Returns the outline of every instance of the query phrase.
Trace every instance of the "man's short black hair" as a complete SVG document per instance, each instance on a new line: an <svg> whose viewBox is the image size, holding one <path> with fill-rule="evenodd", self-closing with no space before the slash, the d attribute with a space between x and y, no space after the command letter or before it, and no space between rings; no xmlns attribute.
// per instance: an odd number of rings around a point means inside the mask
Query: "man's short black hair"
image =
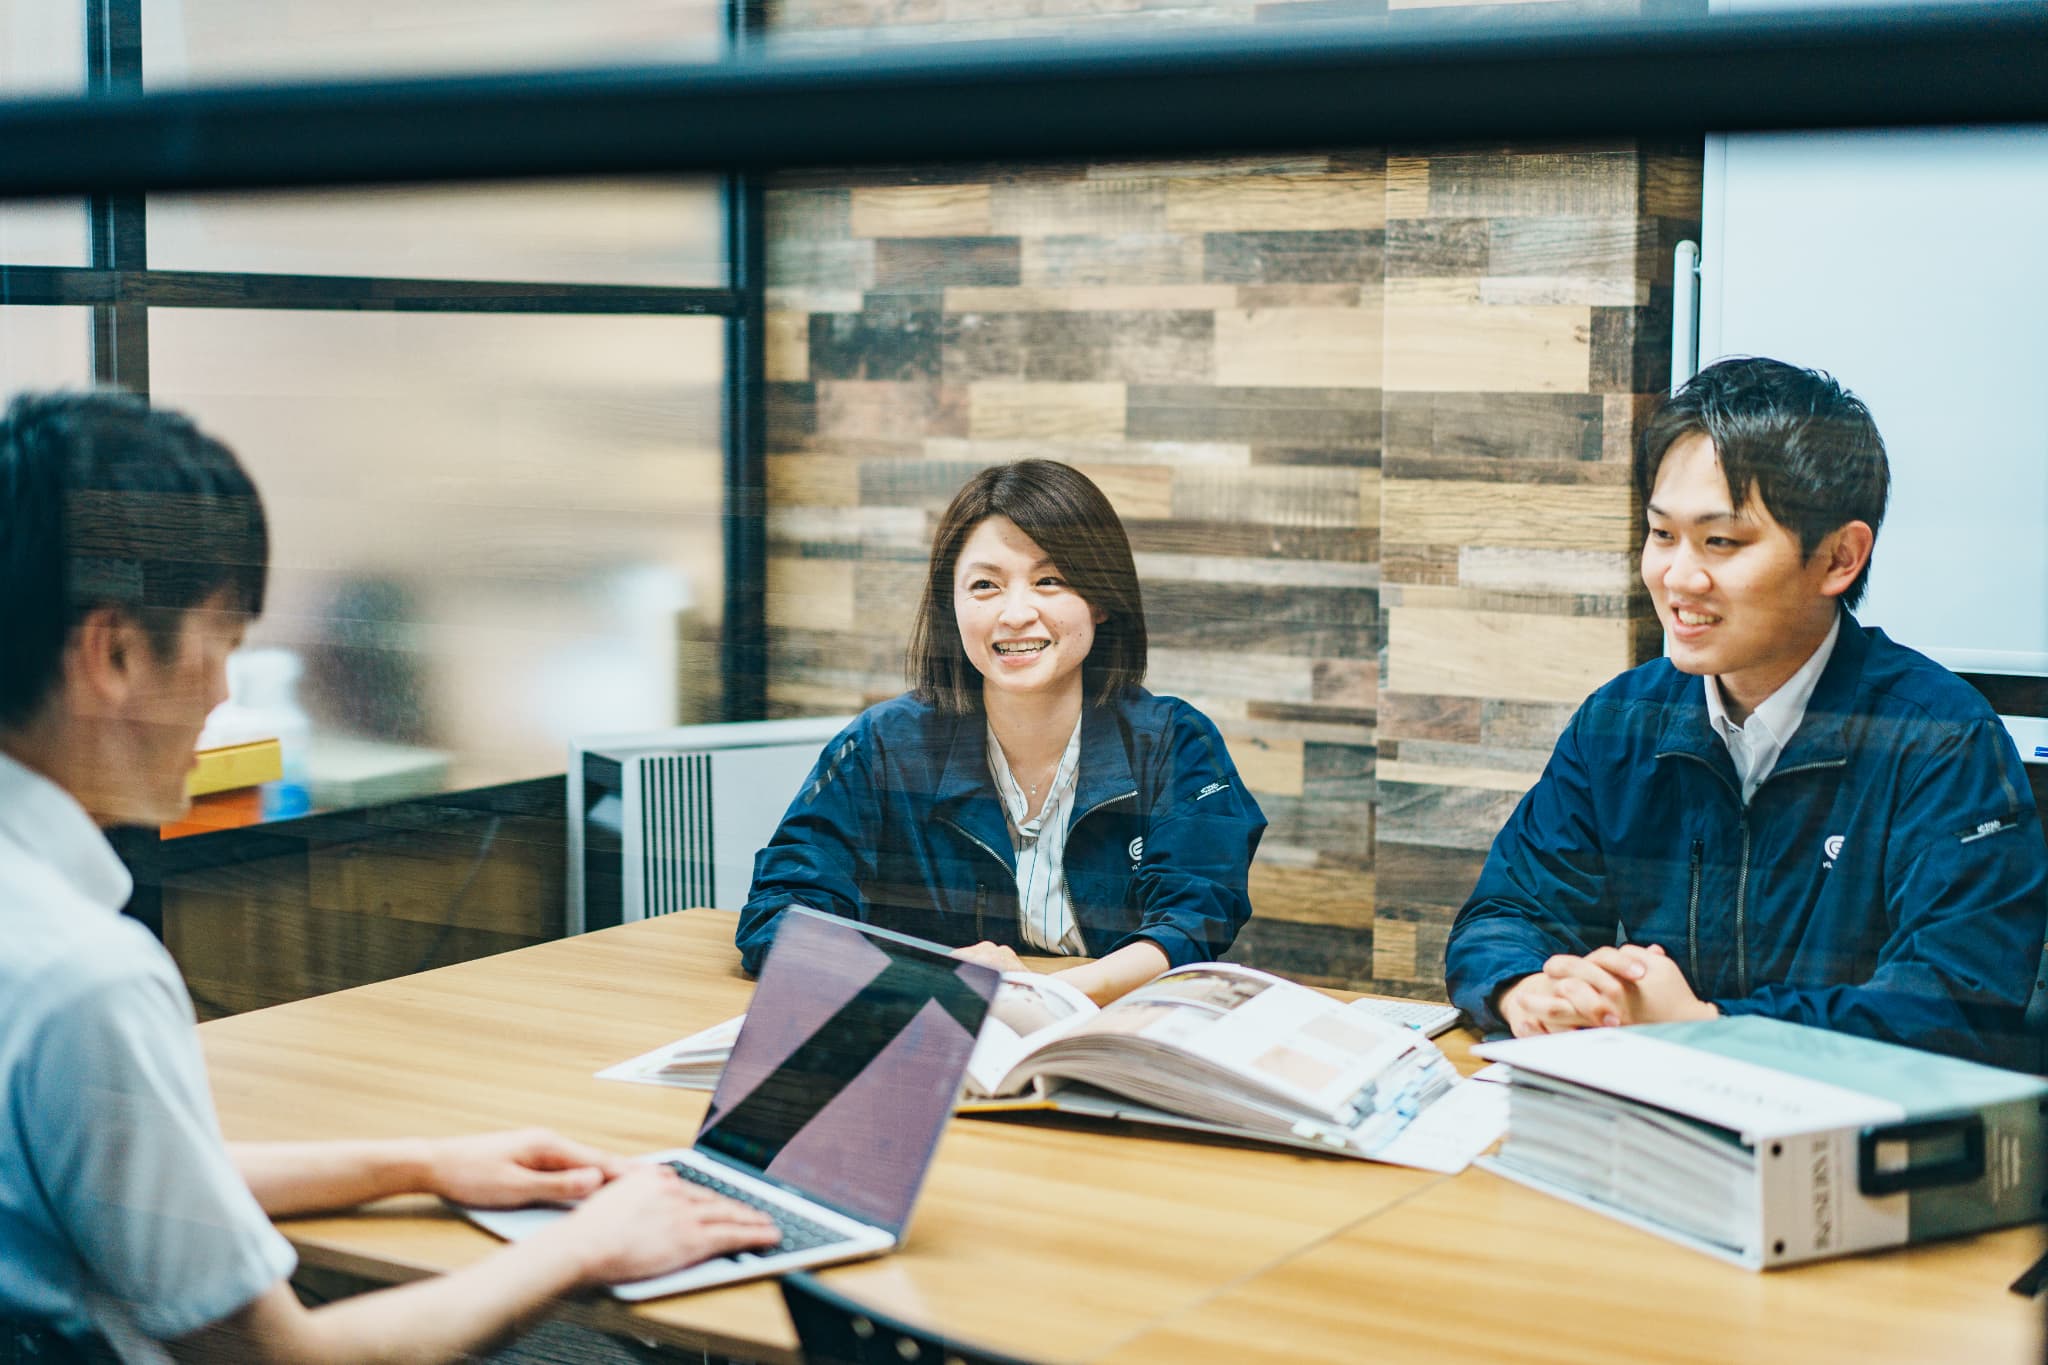
<svg viewBox="0 0 2048 1365"><path fill-rule="evenodd" d="M0 417L0 662L0 729L28 723L56 688L70 633L88 612L109 605L129 613L144 626L158 657L169 657L186 611L225 588L232 606L252 616L262 610L269 548L265 516L256 488L230 450L177 413L152 409L140 398L117 392L20 394Z"/></svg>
<svg viewBox="0 0 2048 1365"><path fill-rule="evenodd" d="M1710 439L1728 483L1733 510L1740 511L1754 492L1774 519L1798 535L1803 555L1810 559L1825 536L1854 519L1866 522L1875 534L1885 514L1890 476L1884 444L1866 405L1828 375L1771 359L1752 357L1721 361L1701 371L1672 397L1648 422L1636 453L1633 475L1638 496L1647 503L1665 454L1676 441L1698 431ZM1868 564L1841 598L1844 607L1854 608L1866 592Z"/></svg>

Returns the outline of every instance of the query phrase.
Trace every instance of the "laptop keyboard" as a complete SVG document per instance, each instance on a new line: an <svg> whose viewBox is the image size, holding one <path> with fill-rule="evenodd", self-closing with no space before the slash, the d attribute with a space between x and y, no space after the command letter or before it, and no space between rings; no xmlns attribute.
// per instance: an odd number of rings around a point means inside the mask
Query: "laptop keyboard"
<svg viewBox="0 0 2048 1365"><path fill-rule="evenodd" d="M784 1235L780 1244L751 1253L760 1256L807 1250L849 1240L845 1234L827 1228L804 1218L784 1206L746 1189L725 1181L690 1163L673 1161L665 1163L681 1177L692 1184L760 1211L773 1220Z"/></svg>

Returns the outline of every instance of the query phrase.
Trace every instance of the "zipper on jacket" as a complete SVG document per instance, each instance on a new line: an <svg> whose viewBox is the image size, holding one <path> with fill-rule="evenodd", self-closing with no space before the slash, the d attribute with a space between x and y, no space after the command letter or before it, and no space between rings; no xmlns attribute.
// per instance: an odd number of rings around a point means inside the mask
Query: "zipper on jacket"
<svg viewBox="0 0 2048 1365"><path fill-rule="evenodd" d="M1735 915L1737 986L1738 995L1746 997L1751 991L1749 966L1747 958L1746 911L1747 886L1751 855L1752 833L1748 816L1756 793L1752 793L1751 802L1743 805L1740 820L1742 846ZM1798 773L1847 767L1846 757L1816 761L1785 768L1776 768L1758 784L1757 793L1766 785L1781 778Z"/></svg>
<svg viewBox="0 0 2048 1365"><path fill-rule="evenodd" d="M1742 800L1739 788L1735 787L1707 760L1687 750L1667 750L1656 753L1658 759L1669 757L1687 758L1707 768L1735 798L1738 805L1742 847L1735 910L1736 972L1738 995L1750 994L1746 933L1746 896L1751 852L1750 803ZM1782 777L1797 773L1846 767L1846 757L1816 761L1791 767L1775 769L1759 784L1758 789ZM1694 843L1691 902L1689 906L1689 934L1696 936L1697 920L1697 903L1700 887L1699 856L1700 842ZM1691 983L1697 992L1699 988L1696 941L1692 949L1693 979Z"/></svg>
<svg viewBox="0 0 2048 1365"><path fill-rule="evenodd" d="M955 821L946 818L943 822L1003 866L1014 879L1014 869L1001 855ZM1134 790L1097 803L1086 811L1069 819L1067 830L1068 838L1081 820L1109 806L1135 799L1138 793ZM986 885L978 882L975 910L975 925L978 940L986 940L987 936L984 930L984 916L987 893ZM1062 891L1071 912L1073 901L1066 883L1065 844L1063 840ZM1074 919L1078 927L1078 914Z"/></svg>
<svg viewBox="0 0 2048 1365"><path fill-rule="evenodd" d="M1687 923L1689 982L1696 992L1701 986L1698 947L1698 923L1702 878L1703 839L1695 838L1691 844L1689 891L1687 909Z"/></svg>
<svg viewBox="0 0 2048 1365"><path fill-rule="evenodd" d="M1068 865L1065 855L1073 830L1083 819L1109 806L1129 800L1135 800L1138 793L1134 790L1104 800L1077 815L1070 817L1062 845L1062 870L1061 893L1077 930L1081 928L1071 892L1068 873ZM1085 931L1082 931L1085 946Z"/></svg>
<svg viewBox="0 0 2048 1365"><path fill-rule="evenodd" d="M1746 935L1746 895L1751 853L1751 830L1748 818L1748 811L1745 806L1740 822L1742 845L1735 914L1737 995L1744 998L1750 993Z"/></svg>
<svg viewBox="0 0 2048 1365"><path fill-rule="evenodd" d="M1089 816L1109 806L1136 799L1138 794L1136 789L1099 802L1080 814L1070 817L1067 829L1068 838L1076 826ZM1065 846L1063 841L1063 855Z"/></svg>
<svg viewBox="0 0 2048 1365"><path fill-rule="evenodd" d="M1014 867L1007 861L1001 855L955 821L948 819L943 822L996 861L1014 878ZM985 893L985 886L978 884L980 891Z"/></svg>
<svg viewBox="0 0 2048 1365"><path fill-rule="evenodd" d="M1670 757L1687 759L1699 764L1710 772L1732 796L1739 808L1743 805L1739 788L1731 783L1712 763L1699 755L1688 750L1667 750L1658 752L1655 757L1659 759Z"/></svg>

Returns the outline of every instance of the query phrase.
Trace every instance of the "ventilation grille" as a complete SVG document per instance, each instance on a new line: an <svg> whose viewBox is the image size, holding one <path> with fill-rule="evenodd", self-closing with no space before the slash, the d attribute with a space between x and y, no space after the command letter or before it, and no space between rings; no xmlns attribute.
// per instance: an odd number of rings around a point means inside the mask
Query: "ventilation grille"
<svg viewBox="0 0 2048 1365"><path fill-rule="evenodd" d="M648 917L716 903L711 755L698 753L644 758L640 760L643 867L643 914Z"/></svg>

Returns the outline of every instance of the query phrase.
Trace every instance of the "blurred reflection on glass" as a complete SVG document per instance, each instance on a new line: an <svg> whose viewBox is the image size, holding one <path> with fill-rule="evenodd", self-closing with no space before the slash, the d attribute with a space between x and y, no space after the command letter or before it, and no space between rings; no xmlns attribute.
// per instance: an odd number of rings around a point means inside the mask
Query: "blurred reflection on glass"
<svg viewBox="0 0 2048 1365"><path fill-rule="evenodd" d="M92 384L92 361L90 337L90 310L82 307L37 307L0 307L0 401L25 389L86 388Z"/></svg>
<svg viewBox="0 0 2048 1365"><path fill-rule="evenodd" d="M957 42L1133 41L1166 40L1222 29L1283 26L1287 31L1327 31L1340 36L1374 31L1411 36L1431 30L1452 35L1492 26L1538 26L1552 23L1627 26L1648 20L1708 16L1708 0L1120 0L782 0L768 8L763 42L772 53L789 56ZM1820 3L1843 8L1842 0L1786 0L1786 5Z"/></svg>
<svg viewBox="0 0 2048 1365"><path fill-rule="evenodd" d="M724 0L500 0L444 0L426 7L413 0L350 0L346 3L308 3L304 0L142 0L144 63L149 86L275 79L484 72L638 61L695 61L715 59L721 50L726 21ZM8 0L14 5L59 5L67 0Z"/></svg>
<svg viewBox="0 0 2048 1365"><path fill-rule="evenodd" d="M716 181L701 179L220 196L152 196L149 203L150 265L163 269L587 283L719 286L725 281L721 210ZM362 0L322 5L256 0L143 0L143 65L149 89L222 81L469 72L626 61L708 61L721 53L726 12L722 0L455 0L424 8L410 0Z"/></svg>
<svg viewBox="0 0 2048 1365"><path fill-rule="evenodd" d="M85 5L79 0L0 0L0 98L74 94L83 92L86 78L84 17ZM0 265L82 266L90 261L85 211L81 200L0 203ZM20 388L11 373L0 372L0 384Z"/></svg>
<svg viewBox="0 0 2048 1365"><path fill-rule="evenodd" d="M722 605L720 382L724 362L722 322L708 318L274 312L153 309L150 363L157 402L186 410L233 445L256 477L272 516L274 566L269 607L249 642L294 649L307 665L297 692L314 725L314 800L326 806L389 798L391 774L432 772L435 786L463 787L560 773L571 734L666 726L686 717L685 676L716 676L716 659L684 657L679 642L688 618L713 623Z"/></svg>
<svg viewBox="0 0 2048 1365"><path fill-rule="evenodd" d="M86 73L85 3L81 0L0 0L0 98L80 93L84 89Z"/></svg>
<svg viewBox="0 0 2048 1365"><path fill-rule="evenodd" d="M700 179L555 183L537 186L359 190L235 195L149 196L149 264L161 269L591 284L718 287L726 282L721 194L715 181Z"/></svg>

